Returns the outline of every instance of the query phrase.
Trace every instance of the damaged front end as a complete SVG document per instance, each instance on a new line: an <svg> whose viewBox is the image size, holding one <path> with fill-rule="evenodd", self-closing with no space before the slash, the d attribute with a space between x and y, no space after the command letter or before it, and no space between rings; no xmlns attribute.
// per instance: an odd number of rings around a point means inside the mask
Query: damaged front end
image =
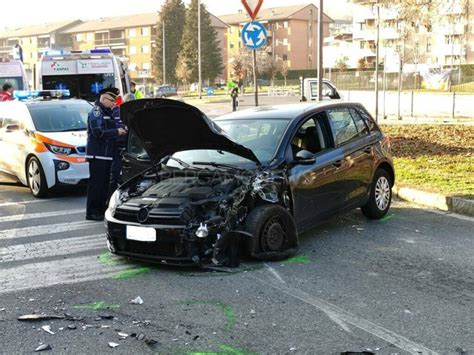
<svg viewBox="0 0 474 355"><path fill-rule="evenodd" d="M231 171L215 169L183 170L166 168L159 171L151 169L130 181L114 194L111 204L106 214L109 250L117 254L167 264L238 267L241 255L249 253L256 257L251 251L255 236L246 229L245 221L251 210L261 204L278 204L290 209L289 200L284 190L285 176L283 170L276 174L267 172L242 170ZM133 234L137 231L145 235L151 235L147 239Z"/></svg>

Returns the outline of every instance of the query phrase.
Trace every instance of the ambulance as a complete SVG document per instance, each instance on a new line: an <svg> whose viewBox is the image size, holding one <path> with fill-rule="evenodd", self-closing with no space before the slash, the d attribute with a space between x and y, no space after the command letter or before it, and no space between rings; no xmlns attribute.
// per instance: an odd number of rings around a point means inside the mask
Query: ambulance
<svg viewBox="0 0 474 355"><path fill-rule="evenodd" d="M4 83L9 83L13 86L15 90L28 90L29 86L27 76L22 62L15 60L10 60L3 57L0 61L0 90Z"/></svg>
<svg viewBox="0 0 474 355"><path fill-rule="evenodd" d="M85 51L76 51L56 50L46 51L42 57L38 66L37 77L37 88L40 90L69 90L71 97L82 99L92 102L96 100L99 92L103 89L109 87L115 87L119 89L122 96L130 92L130 80L126 63L116 56L108 49L94 49Z"/></svg>

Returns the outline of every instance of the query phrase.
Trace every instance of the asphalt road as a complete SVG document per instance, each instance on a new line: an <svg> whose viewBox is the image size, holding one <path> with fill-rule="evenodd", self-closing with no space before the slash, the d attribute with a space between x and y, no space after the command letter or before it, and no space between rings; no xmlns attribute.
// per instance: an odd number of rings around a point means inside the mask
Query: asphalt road
<svg viewBox="0 0 474 355"><path fill-rule="evenodd" d="M94 353L231 354L337 354L349 351L369 351L380 354L432 353L447 354L474 354L474 228L473 219L447 215L396 201L388 216L381 221L369 222L357 211L336 218L301 236L301 247L298 256L285 262L269 263L245 261L242 267L231 274L136 263L111 255L106 251L103 223L84 221L85 196L82 190L61 192L45 200L34 200L26 188L0 178L0 354L32 353L42 343L51 345L53 353ZM19 316L33 313L62 316L66 313L73 318L28 322L17 321ZM139 295L144 304L138 305L129 303ZM42 326L50 326L51 334L43 330ZM113 350L108 343L119 344Z"/></svg>

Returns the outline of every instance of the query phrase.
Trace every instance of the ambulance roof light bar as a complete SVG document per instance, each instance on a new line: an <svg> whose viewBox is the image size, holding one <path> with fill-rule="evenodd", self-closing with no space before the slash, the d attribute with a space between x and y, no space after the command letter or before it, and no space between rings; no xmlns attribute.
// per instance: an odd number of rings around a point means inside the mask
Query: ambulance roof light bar
<svg viewBox="0 0 474 355"><path fill-rule="evenodd" d="M13 94L14 98L20 100L20 101L25 100L32 100L40 98L43 99L66 99L70 98L70 90L32 90L34 91L26 90L15 90Z"/></svg>
<svg viewBox="0 0 474 355"><path fill-rule="evenodd" d="M54 50L46 51L43 56L53 57L57 57L78 54L92 55L103 54L112 54L112 51L109 49L94 49L90 50L82 50L84 51L76 50L72 51L66 50Z"/></svg>

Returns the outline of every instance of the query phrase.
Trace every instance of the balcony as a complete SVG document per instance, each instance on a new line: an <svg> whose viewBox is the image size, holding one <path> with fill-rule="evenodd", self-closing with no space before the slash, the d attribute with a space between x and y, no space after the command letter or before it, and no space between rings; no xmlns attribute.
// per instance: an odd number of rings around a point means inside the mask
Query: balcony
<svg viewBox="0 0 474 355"><path fill-rule="evenodd" d="M373 41L375 41L376 37L376 35L374 30L356 30L355 32L354 30L353 36L354 40Z"/></svg>
<svg viewBox="0 0 474 355"><path fill-rule="evenodd" d="M366 57L364 58L370 57L374 57L376 56L375 49L368 48L364 48L359 50L359 57Z"/></svg>
<svg viewBox="0 0 474 355"><path fill-rule="evenodd" d="M95 46L125 46L126 44L126 42L125 37L118 37L116 38L96 38L94 44L95 42Z"/></svg>
<svg viewBox="0 0 474 355"><path fill-rule="evenodd" d="M466 26L462 24L455 24L451 25L448 24L444 25L440 32L444 35L462 35L466 33Z"/></svg>
<svg viewBox="0 0 474 355"><path fill-rule="evenodd" d="M466 47L459 44L453 44L455 45L449 44L447 44L442 47L442 54L446 56L452 56L450 55L459 56L465 56L466 54Z"/></svg>
<svg viewBox="0 0 474 355"><path fill-rule="evenodd" d="M383 39L398 39L400 38L400 34L399 34L397 29L393 28L384 28L380 30L380 38Z"/></svg>

